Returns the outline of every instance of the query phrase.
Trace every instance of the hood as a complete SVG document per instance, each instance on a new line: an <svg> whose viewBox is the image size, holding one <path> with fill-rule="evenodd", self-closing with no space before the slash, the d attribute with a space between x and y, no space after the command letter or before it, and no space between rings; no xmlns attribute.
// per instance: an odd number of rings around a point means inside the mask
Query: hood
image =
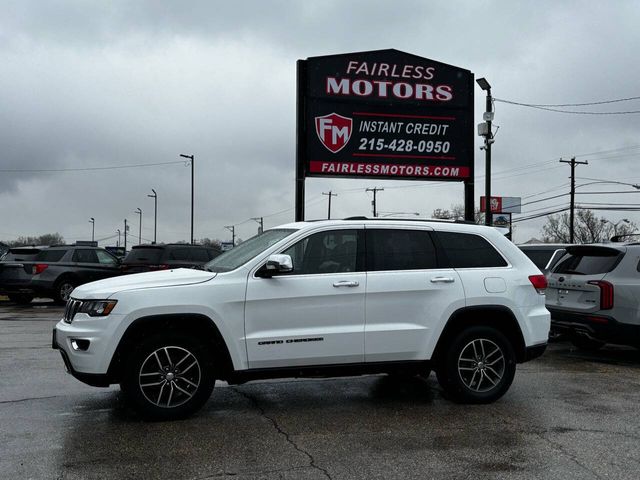
<svg viewBox="0 0 640 480"><path fill-rule="evenodd" d="M125 275L102 280L85 284L78 287L72 293L72 298L83 299L105 299L116 293L124 291L151 288L175 286L201 283L213 279L217 273L191 269L181 268L176 269Z"/></svg>

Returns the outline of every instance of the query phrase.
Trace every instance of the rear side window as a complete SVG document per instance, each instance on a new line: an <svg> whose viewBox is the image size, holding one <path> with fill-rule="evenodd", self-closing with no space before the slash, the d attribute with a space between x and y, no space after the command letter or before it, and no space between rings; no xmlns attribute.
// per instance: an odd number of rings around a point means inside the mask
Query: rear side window
<svg viewBox="0 0 640 480"><path fill-rule="evenodd" d="M163 252L163 248L133 248L126 257L123 263L160 264L160 260Z"/></svg>
<svg viewBox="0 0 640 480"><path fill-rule="evenodd" d="M445 253L450 267L457 268L473 268L502 267L507 266L507 262L489 242L479 235L454 232L436 232L441 247Z"/></svg>
<svg viewBox="0 0 640 480"><path fill-rule="evenodd" d="M73 262L84 263L98 263L98 259L95 250L85 249L78 249L74 251L72 259Z"/></svg>
<svg viewBox="0 0 640 480"><path fill-rule="evenodd" d="M536 266L541 270L545 268L550 260L554 253L554 250L542 249L538 250L532 249L522 249L523 253L530 259L531 259Z"/></svg>
<svg viewBox="0 0 640 480"><path fill-rule="evenodd" d="M553 269L553 273L565 274L588 275L603 274L612 271L624 254L618 250L606 248L583 248L579 249L569 249L566 255L558 262L557 266Z"/></svg>
<svg viewBox="0 0 640 480"><path fill-rule="evenodd" d="M36 256L34 261L41 262L46 262L51 263L60 261L65 254L66 254L68 250L44 250Z"/></svg>
<svg viewBox="0 0 640 480"><path fill-rule="evenodd" d="M191 259L190 248L176 248L169 251L168 260L183 261L190 261Z"/></svg>
<svg viewBox="0 0 640 480"><path fill-rule="evenodd" d="M203 248L194 248L191 252L191 260L197 262L207 262L211 259L207 252L207 250Z"/></svg>
<svg viewBox="0 0 640 480"><path fill-rule="evenodd" d="M432 269L437 267L436 251L429 233L425 231L414 230L374 229L367 229L367 271L405 270Z"/></svg>

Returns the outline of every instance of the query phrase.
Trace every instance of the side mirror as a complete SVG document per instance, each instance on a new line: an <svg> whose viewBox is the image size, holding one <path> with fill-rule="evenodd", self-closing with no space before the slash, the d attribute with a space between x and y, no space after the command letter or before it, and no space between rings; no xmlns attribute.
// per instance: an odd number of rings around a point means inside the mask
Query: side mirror
<svg viewBox="0 0 640 480"><path fill-rule="evenodd" d="M264 267L264 272L267 276L271 276L280 273L287 273L293 271L293 263L291 258L289 255L281 254L275 254L269 256L266 263Z"/></svg>

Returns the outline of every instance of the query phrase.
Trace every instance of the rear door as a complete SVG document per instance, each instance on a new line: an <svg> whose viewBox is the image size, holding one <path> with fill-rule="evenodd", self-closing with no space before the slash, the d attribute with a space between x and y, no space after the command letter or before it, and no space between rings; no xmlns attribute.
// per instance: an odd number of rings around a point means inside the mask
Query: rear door
<svg viewBox="0 0 640 480"><path fill-rule="evenodd" d="M602 246L593 246L585 245L568 247L565 256L559 261L548 278L548 287L546 297L547 307L579 313L593 313L601 309L601 288L598 283L605 280L606 275L618 265L624 255L624 250Z"/></svg>
<svg viewBox="0 0 640 480"><path fill-rule="evenodd" d="M367 362L419 360L429 359L435 344L437 333L453 310L463 307L465 298L462 282L455 270L441 265L429 230L417 228L412 229L389 226L374 226L366 229L367 267L365 350Z"/></svg>

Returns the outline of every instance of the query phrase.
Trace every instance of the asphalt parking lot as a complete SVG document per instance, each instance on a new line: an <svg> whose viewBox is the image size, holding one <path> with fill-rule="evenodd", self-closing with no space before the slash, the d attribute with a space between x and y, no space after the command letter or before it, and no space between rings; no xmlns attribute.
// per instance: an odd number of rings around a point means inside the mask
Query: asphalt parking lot
<svg viewBox="0 0 640 480"><path fill-rule="evenodd" d="M197 416L181 422L144 423L124 406L117 387L102 389L85 386L64 372L59 353L50 348L51 330L63 309L45 301L21 308L0 300L0 478L106 479L119 478L216 479L313 479L538 478L587 479L596 478L637 479L640 466L640 352L633 349L609 347L595 354L584 354L563 343L553 344L541 359L520 366L513 385L505 397L495 404L484 406L461 406L446 401L433 375L428 380L371 376L337 379L267 381L237 386L217 385L209 402Z"/></svg>

